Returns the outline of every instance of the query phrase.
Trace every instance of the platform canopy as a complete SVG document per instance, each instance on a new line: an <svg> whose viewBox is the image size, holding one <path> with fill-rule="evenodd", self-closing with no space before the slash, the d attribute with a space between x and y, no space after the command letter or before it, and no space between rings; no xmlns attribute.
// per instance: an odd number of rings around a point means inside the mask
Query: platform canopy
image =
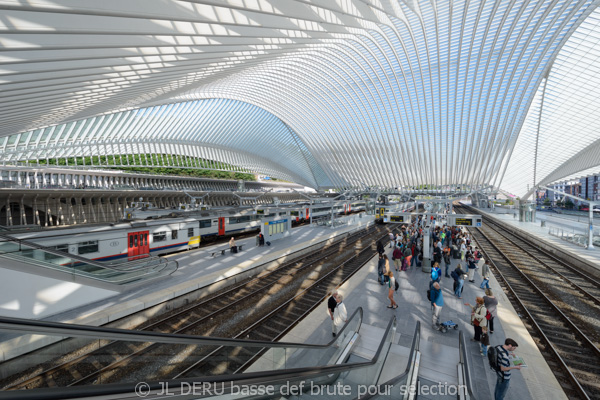
<svg viewBox="0 0 600 400"><path fill-rule="evenodd" d="M0 0L0 162L17 163L63 158L67 164L78 157L103 156L107 165L141 164L150 157L167 156L172 166L203 165L197 160L208 160L239 170L265 174L317 188L404 188L425 185L436 188L492 185L521 196L535 186L591 171L600 166L600 53L599 0L442 0L117 0Z"/></svg>

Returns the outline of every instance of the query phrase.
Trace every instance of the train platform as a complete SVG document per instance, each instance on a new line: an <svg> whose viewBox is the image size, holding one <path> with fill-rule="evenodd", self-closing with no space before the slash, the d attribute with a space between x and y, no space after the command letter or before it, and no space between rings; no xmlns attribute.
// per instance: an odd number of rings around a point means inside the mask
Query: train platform
<svg viewBox="0 0 600 400"><path fill-rule="evenodd" d="M493 212L488 208L477 208L481 214L495 218L507 224L523 231L548 244L585 261L600 270L600 247L596 245L594 249L588 249L562 239L549 233L551 228L560 229L567 231L587 232L588 228L587 219L549 213L536 213L536 222L522 222L518 220L518 214L515 218L513 214ZM594 226L600 228L600 221L594 218ZM546 221L546 227L541 227L541 221Z"/></svg>
<svg viewBox="0 0 600 400"><path fill-rule="evenodd" d="M401 289L394 295L399 307L395 310L389 309L388 288L377 283L377 257L375 257L339 288L349 315L358 307L362 307L364 312L363 324L360 330L360 338L355 348L355 354L366 359L372 357L390 319L394 314L398 321L395 346L390 351L391 362L383 367L387 378L390 373L386 366L391 364L398 373L403 371L408 361L408 355L417 321L421 321L421 333L420 350L422 355L419 376L421 387L428 385L447 387L457 383L457 365L459 361L459 333L453 329L444 334L431 328L431 307L426 295L431 276L414 267L405 272L394 272ZM499 302L494 334L491 335L491 345L503 344L506 337L513 338L520 345L515 353L523 357L528 366L512 373L511 382L507 398L559 400L567 398L539 350L496 280L492 277L490 285ZM441 315L442 321L452 320L458 323L466 339L473 384L477 400L492 400L496 381L495 373L489 368L487 357L481 357L479 343L469 342L474 333L470 321L470 308L463 303L475 303L475 296L483 296L483 290L479 288L481 277L477 272L474 284L466 282L461 300L455 297L452 290L453 279L444 277L441 281L444 299L444 305ZM327 305L325 301L281 340L283 341L322 344L329 342L332 338L330 317L327 313ZM451 398L431 391L427 393L422 392L419 398ZM453 269L460 260L452 260ZM391 250L388 246L387 253L391 258Z"/></svg>
<svg viewBox="0 0 600 400"><path fill-rule="evenodd" d="M142 322L145 317L150 317L163 311L162 303L206 287L205 293L211 293L227 285L253 275L277 263L282 263L288 255L303 251L309 251L314 246L319 246L340 236L368 226L374 223L374 217L363 215L363 217L353 216L343 217L347 224L333 228L320 226L304 226L291 229L291 235L272 242L271 246L257 247L255 237L235 241L239 245L243 245L243 250L235 254L226 251L225 255L221 255L220 248L229 248L227 243L219 244L165 256L179 261L179 269L170 276L142 285L93 301L77 298L72 301L70 309L42 318L42 320L94 326L106 325L119 328L131 328ZM39 347L56 339L47 337L38 337L25 340L21 337L4 340L0 339L0 362ZM32 289L28 292L20 292L19 297L34 299L40 295ZM126 318L143 310L147 310L143 317ZM184 305L188 302L183 298L180 305ZM16 315L12 312L11 317L29 317Z"/></svg>

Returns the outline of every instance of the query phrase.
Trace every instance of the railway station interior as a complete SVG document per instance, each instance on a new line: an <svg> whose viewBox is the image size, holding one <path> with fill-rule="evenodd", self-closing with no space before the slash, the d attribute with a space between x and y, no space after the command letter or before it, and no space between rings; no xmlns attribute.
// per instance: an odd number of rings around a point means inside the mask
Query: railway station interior
<svg viewBox="0 0 600 400"><path fill-rule="evenodd" d="M600 399L600 0L103 0L0 0L0 399L424 399L518 400Z"/></svg>

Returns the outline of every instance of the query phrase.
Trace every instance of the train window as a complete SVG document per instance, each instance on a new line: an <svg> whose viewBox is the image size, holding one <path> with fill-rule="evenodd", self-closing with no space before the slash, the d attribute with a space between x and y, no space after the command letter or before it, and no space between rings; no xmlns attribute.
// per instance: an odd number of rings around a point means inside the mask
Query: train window
<svg viewBox="0 0 600 400"><path fill-rule="evenodd" d="M195 236L194 235L194 229L192 228L188 228L188 238L191 237Z"/></svg>
<svg viewBox="0 0 600 400"><path fill-rule="evenodd" d="M153 242L157 242L166 241L167 239L167 233L165 232L157 232L153 233Z"/></svg>
<svg viewBox="0 0 600 400"><path fill-rule="evenodd" d="M290 215L293 216L299 216L299 212L297 211L290 211Z"/></svg>
<svg viewBox="0 0 600 400"><path fill-rule="evenodd" d="M174 240L178 238L178 230L172 230L171 235L172 240Z"/></svg>
<svg viewBox="0 0 600 400"><path fill-rule="evenodd" d="M134 237L134 246L132 247L138 247L138 237L136 234Z"/></svg>
<svg viewBox="0 0 600 400"><path fill-rule="evenodd" d="M59 244L61 245L56 245L54 248L59 251L61 251L67 253L69 252L69 245L67 244Z"/></svg>
<svg viewBox="0 0 600 400"><path fill-rule="evenodd" d="M78 243L78 254L83 254L94 253L99 251L99 248L98 241L86 241L88 242L84 242Z"/></svg>
<svg viewBox="0 0 600 400"><path fill-rule="evenodd" d="M199 220L200 228L210 228L211 226L211 220Z"/></svg>
<svg viewBox="0 0 600 400"><path fill-rule="evenodd" d="M134 247L133 244L133 235L130 235L129 238L129 248L133 248Z"/></svg>
<svg viewBox="0 0 600 400"><path fill-rule="evenodd" d="M147 233L143 235L144 237L144 246L148 246L148 235Z"/></svg>

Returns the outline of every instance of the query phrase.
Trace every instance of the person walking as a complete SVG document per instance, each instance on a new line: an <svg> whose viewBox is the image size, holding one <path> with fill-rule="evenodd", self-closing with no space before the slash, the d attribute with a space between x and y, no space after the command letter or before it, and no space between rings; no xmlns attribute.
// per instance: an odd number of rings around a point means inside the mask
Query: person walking
<svg viewBox="0 0 600 400"><path fill-rule="evenodd" d="M338 333L348 320L346 307L343 303L343 296L338 293L336 299L337 304L335 308L334 315L334 322L336 329L336 333Z"/></svg>
<svg viewBox="0 0 600 400"><path fill-rule="evenodd" d="M520 370L521 366L520 365L514 366L510 366L509 355L517 349L518 345L512 338L507 338L504 345L500 346L496 346L497 351L498 363L501 369L495 373L497 373L497 379L494 394L494 400L504 400L510 384L511 370L515 369Z"/></svg>
<svg viewBox="0 0 600 400"><path fill-rule="evenodd" d="M394 309L398 308L398 304L394 301L395 282L394 272L391 270L387 273L388 279L388 298L391 302L389 306L386 307L389 308Z"/></svg>
<svg viewBox="0 0 600 400"><path fill-rule="evenodd" d="M335 309L337 305L337 300L338 292L334 291L328 300L328 313L331 319L332 325L332 334L334 338L337 334L336 327L334 320L334 315Z"/></svg>
<svg viewBox="0 0 600 400"><path fill-rule="evenodd" d="M489 283L490 275L491 271L490 273L489 261L482 258L480 261L481 263L481 260L484 260L483 264L481 268L481 274L483 279L481 284L480 287L482 289L487 288L485 289L490 289Z"/></svg>
<svg viewBox="0 0 600 400"><path fill-rule="evenodd" d="M451 276L454 280L454 292L455 296L462 300L462 292L464 284L465 277L466 275L460 264L456 268L453 272L452 270Z"/></svg>
<svg viewBox="0 0 600 400"><path fill-rule="evenodd" d="M489 334L494 334L494 320L497 315L497 310L498 300L494 297L492 289L485 289L485 296L483 297L485 306L487 310L490 314L490 318L488 321L488 330Z"/></svg>
<svg viewBox="0 0 600 400"><path fill-rule="evenodd" d="M487 327L487 322L486 315L487 309L485 308L484 301L482 297L476 297L476 304L472 305L469 303L465 303L465 305L471 307L471 323L474 328L474 336L470 341L480 341L482 330L483 327Z"/></svg>
<svg viewBox="0 0 600 400"><path fill-rule="evenodd" d="M432 329L438 329L439 327L441 311L444 305L443 294L439 283L431 281L430 284L430 295L432 311Z"/></svg>

